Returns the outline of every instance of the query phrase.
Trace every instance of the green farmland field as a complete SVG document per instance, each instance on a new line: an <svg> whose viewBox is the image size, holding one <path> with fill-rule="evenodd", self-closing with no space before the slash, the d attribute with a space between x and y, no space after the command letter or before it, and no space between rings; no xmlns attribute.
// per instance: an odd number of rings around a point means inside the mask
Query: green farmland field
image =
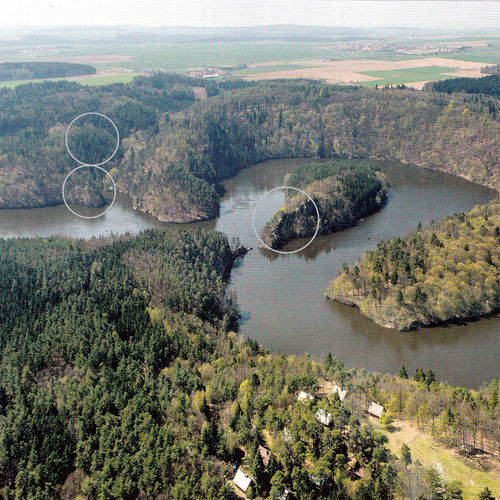
<svg viewBox="0 0 500 500"><path fill-rule="evenodd" d="M379 85L408 83L420 81L429 81L453 78L452 74L454 71L452 68L433 66L425 67L403 69L376 71L364 71L362 74L373 77L378 79L371 81L361 82L362 85L374 86L375 84Z"/></svg>
<svg viewBox="0 0 500 500"><path fill-rule="evenodd" d="M0 82L0 88L13 88L19 85L30 83L39 83L43 81L59 81L64 80L71 81L75 81L83 85L94 86L107 85L117 83L128 83L138 74L130 72L130 73L107 75L98 75L94 77L89 77L85 78L77 77L48 78L31 80L18 80L4 81Z"/></svg>

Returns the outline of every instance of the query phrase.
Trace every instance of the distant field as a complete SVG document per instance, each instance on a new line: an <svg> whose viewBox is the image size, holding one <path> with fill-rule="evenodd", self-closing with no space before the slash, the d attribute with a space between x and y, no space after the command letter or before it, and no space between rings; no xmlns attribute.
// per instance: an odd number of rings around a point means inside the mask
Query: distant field
<svg viewBox="0 0 500 500"><path fill-rule="evenodd" d="M403 60L416 57L402 54L397 54L392 51L353 51L339 50L332 47L332 43L263 41L232 42L160 44L156 43L145 45L117 44L105 45L74 45L68 48L52 47L12 51L0 45L0 58L8 61L54 59L71 61L85 56L85 61L99 69L124 68L135 70L152 69L161 69L175 71L185 71L193 68L227 66L272 62L278 64L309 59L358 59ZM122 57L120 62L103 62L102 55Z"/></svg>
<svg viewBox="0 0 500 500"><path fill-rule="evenodd" d="M301 42L293 41L226 41L222 42L134 43L115 42L108 44L74 44L63 46L12 46L0 42L0 61L30 61L53 60L91 64L100 72L117 73L114 77L102 78L98 77L81 83L92 85L131 81L132 74L123 73L123 69L138 72L150 69L183 72L195 69L228 67L246 64L250 68L234 71L232 75L251 79L274 78L304 78L323 79L330 82L361 83L368 85L379 85L403 83L415 83L419 89L425 81L449 78L448 73L455 73L455 68L461 67L461 71L456 71L456 76L478 76L480 67L487 64L500 64L500 37L455 37L398 39L397 44L403 44L410 50L423 46L437 47L444 45L456 46L458 50L437 55L399 53L383 47L392 40L371 41L380 44L381 50L346 49L346 42L332 41L327 42L319 41ZM457 61L474 64L475 74L463 73L472 67L458 65ZM386 66L366 64L370 62L387 62ZM10 82L2 86L15 86L20 82ZM469 45L470 49L463 51L458 48Z"/></svg>
<svg viewBox="0 0 500 500"><path fill-rule="evenodd" d="M306 68L311 68L315 65L307 64L302 64L290 63L292 64L272 65L268 65L242 69L234 72L235 75L242 75L255 74L268 73L277 71L290 70L294 70Z"/></svg>
<svg viewBox="0 0 500 500"><path fill-rule="evenodd" d="M457 59L465 61L479 62L496 64L500 64L500 44L496 43L491 47L476 47L470 50L452 55L453 59Z"/></svg>
<svg viewBox="0 0 500 500"><path fill-rule="evenodd" d="M363 71L361 74L377 78L377 80L361 82L363 85L374 86L375 84L379 85L407 83L422 81L432 81L453 78L452 74L457 70L448 67L428 66L429 67L424 67L404 69L398 69L382 71Z"/></svg>
<svg viewBox="0 0 500 500"><path fill-rule="evenodd" d="M64 80L77 82L83 85L92 86L107 85L115 83L129 83L138 73L125 73L121 74L98 75L91 77L74 77L52 78L48 78L32 80L16 80L0 82L0 88L13 88L19 85L30 83L39 83L43 81L59 81Z"/></svg>
<svg viewBox="0 0 500 500"><path fill-rule="evenodd" d="M320 79L333 83L354 83L373 86L378 85L406 83L420 90L425 82L461 76L469 76L474 77L481 76L482 63L459 60L435 56L408 59L397 61L390 61L366 59L359 59L328 61L320 60L309 60L309 67L271 71L246 73L243 77L250 80L300 78ZM259 71L262 67L252 68Z"/></svg>

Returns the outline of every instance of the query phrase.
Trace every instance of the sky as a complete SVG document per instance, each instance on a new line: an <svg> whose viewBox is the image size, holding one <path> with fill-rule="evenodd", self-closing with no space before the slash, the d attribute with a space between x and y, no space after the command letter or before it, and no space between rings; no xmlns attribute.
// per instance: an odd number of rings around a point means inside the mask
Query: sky
<svg viewBox="0 0 500 500"><path fill-rule="evenodd" d="M398 26L451 29L500 27L500 1L476 1L454 0L437 1L427 0L422 1L348 0L2 0L0 24L5 27L26 26L77 25L132 25L153 27L168 26L246 26L280 24L369 27Z"/></svg>

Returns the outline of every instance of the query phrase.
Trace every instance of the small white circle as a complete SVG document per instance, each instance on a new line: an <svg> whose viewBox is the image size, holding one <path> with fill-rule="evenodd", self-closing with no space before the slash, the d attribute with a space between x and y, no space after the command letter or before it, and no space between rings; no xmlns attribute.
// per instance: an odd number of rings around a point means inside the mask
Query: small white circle
<svg viewBox="0 0 500 500"><path fill-rule="evenodd" d="M95 112L87 112L82 114L81 114L72 120L67 129L65 135L65 145L68 152L71 157L78 163L82 165L87 165L89 163L83 162L74 156L69 147L68 142L68 136L70 129L75 122L76 121L84 116L93 115L99 116L108 120L112 125L115 131L117 138L116 146L112 154L105 160L99 163L92 164L96 166L105 164L113 158L118 150L119 146L120 140L118 129L114 122L107 116L101 113Z"/></svg>
<svg viewBox="0 0 500 500"><path fill-rule="evenodd" d="M110 173L100 166L98 165L80 165L69 172L65 178L62 185L62 197L65 205L69 211L78 217L85 219L95 219L100 217L107 213L111 208L115 202L116 196L117 191L115 182ZM83 168L96 168L104 172L110 179L112 183L113 187L113 198L110 205L106 209L106 210L99 214L94 216L86 216L79 214L72 209L68 204L65 197L65 188L68 178L74 173Z"/></svg>
<svg viewBox="0 0 500 500"><path fill-rule="evenodd" d="M297 253L303 250L309 246L313 242L317 235L320 227L320 214L317 205L313 199L309 194L302 190L294 187L286 186L281 186L273 189L265 193L258 201L255 205L252 217L252 223L254 232L257 238L262 245L266 248L274 252L281 254L292 254ZM288 189L294 190L306 196L312 202L317 214L317 223L315 232L311 239L305 245L300 248L296 250L290 251L282 251L274 249L265 244L260 237L256 228L255 223L255 219L257 208L264 198L270 194L278 190L283 190Z"/></svg>

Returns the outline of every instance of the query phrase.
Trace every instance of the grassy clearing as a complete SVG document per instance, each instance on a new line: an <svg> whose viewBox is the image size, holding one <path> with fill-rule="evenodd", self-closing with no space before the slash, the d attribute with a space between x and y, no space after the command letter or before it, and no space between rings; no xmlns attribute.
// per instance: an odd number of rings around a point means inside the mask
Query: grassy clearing
<svg viewBox="0 0 500 500"><path fill-rule="evenodd" d="M382 428L376 419L370 418L371 423L388 437L389 441L388 446L392 452L399 456L402 444L406 443L410 448L413 460L418 460L426 467L435 467L439 463L443 470L443 479L446 481L459 480L463 486L464 500L471 500L476 499L479 492L487 486L496 495L500 495L500 471L498 465L495 470L483 471L472 467L454 451L435 444L430 436L420 431L406 422L394 421L394 432L389 432Z"/></svg>
<svg viewBox="0 0 500 500"><path fill-rule="evenodd" d="M380 71L363 71L362 74L378 78L376 80L361 83L364 85L375 86L375 84L379 85L409 83L419 81L433 81L454 78L449 74L455 72L454 68L434 66L430 66L426 67L420 67L404 69L400 69Z"/></svg>

